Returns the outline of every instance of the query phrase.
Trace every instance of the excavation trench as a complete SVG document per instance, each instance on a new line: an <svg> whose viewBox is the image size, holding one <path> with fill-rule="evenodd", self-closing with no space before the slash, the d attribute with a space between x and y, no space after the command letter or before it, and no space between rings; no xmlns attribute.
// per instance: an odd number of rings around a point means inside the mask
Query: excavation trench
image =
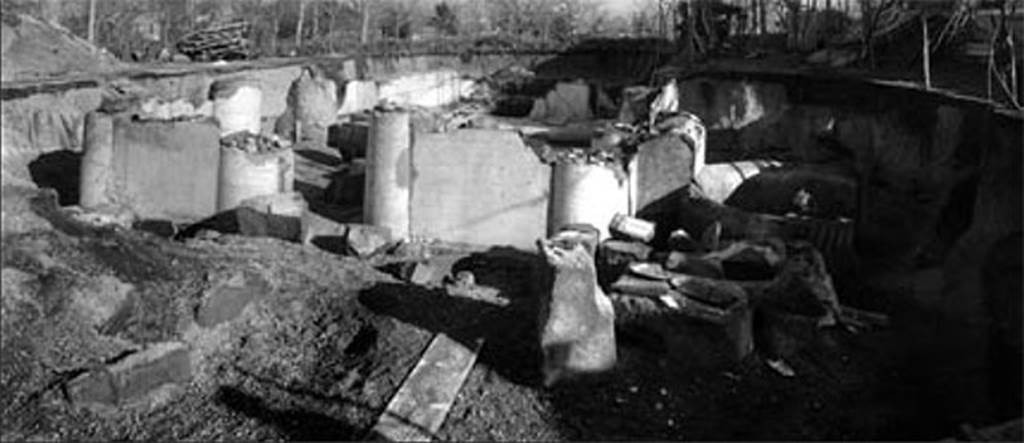
<svg viewBox="0 0 1024 443"><path fill-rule="evenodd" d="M1020 416L1021 119L965 99L866 81L774 72L705 72L677 75L680 109L693 114L706 130L699 150L694 139L646 142L634 164L608 166L553 157L588 151L609 119L618 117L631 88L609 81L574 83L542 78L516 85L498 102L498 115L473 115L471 129L425 130L452 121L451 113L412 114L411 139L373 141L374 114L350 115L325 130L325 141L295 145L295 189L329 226L361 221L390 225L395 236L441 239L388 250L368 246L371 258L353 258L352 228L303 236L283 241L236 235L250 219L214 214L215 196L201 206L182 203L188 215L161 213L160 194L177 181L138 180L133 196L152 198L141 207L161 223L135 224L177 239L160 239L135 231L93 232L58 208L79 203L83 156L70 149L35 150L47 133L4 135L5 201L30 184L59 190L57 201L28 205L62 233L8 233L9 203L5 202L5 293L8 269L41 276L51 298L94 269L132 284L137 289L95 340L117 337L140 345L171 340L187 344L193 364L182 392L152 406L139 426L123 404L113 413L48 405L3 412L24 426L11 435L32 437L32 426L57 427L45 414L68 418L70 437L347 439L365 436L435 333L468 345L483 337L485 345L437 435L441 439L937 439L956 434L959 424L990 425ZM749 214L759 214L793 241L807 241L820 251L842 305L888 315L889 326L853 331L835 326L786 337L784 359L794 376L766 363L779 359L778 339L758 335L768 318L755 310L751 317L754 351L733 362L708 358L722 339L715 329L655 316L616 297L618 365L593 380L541 388L538 303L549 272L534 243L569 223L591 223L608 238L610 218L620 211L657 224L651 244L656 251L672 250L671 231L681 227L696 238L718 219L724 241L758 238ZM142 155L124 161L125 169L181 154L195 181L217 182L208 158L186 153L198 143L217 144L216 128L200 122L174 122L155 131L126 120ZM263 125L269 126L299 69L282 68L264 75ZM22 382L9 384L16 390L47 385L12 365L7 350L51 346L22 335L4 346L5 370ZM68 108L45 111L55 97L36 97L20 104L40 113L32 127L71 126ZM406 191L397 207L365 213L365 200L379 197L381 186ZM758 280L768 277L738 262L724 268L725 278ZM427 78L449 94L459 95L458 76L431 73ZM383 165L367 144L406 143ZM41 271L40 250L76 272ZM468 291L457 287L459 271L471 273L474 283ZM41 325L27 313L7 328ZM687 210L695 188L707 211ZM162 138L176 141L175 154L158 153ZM18 124L10 102L4 106L5 127ZM375 173L383 177L368 194L361 187ZM397 81L389 84L396 96L414 94ZM599 265L597 278L613 297L605 272ZM175 312L156 319L148 308ZM257 236L280 236L272 225ZM90 367L72 358L71 370ZM41 357L43 374L55 364ZM74 145L72 136L54 146Z"/></svg>

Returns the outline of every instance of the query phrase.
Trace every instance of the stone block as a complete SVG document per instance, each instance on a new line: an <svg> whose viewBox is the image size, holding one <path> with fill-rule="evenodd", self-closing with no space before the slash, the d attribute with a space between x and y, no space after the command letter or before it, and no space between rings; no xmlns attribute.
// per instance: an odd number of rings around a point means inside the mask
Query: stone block
<svg viewBox="0 0 1024 443"><path fill-rule="evenodd" d="M246 236L278 238L291 241L301 241L302 225L301 217L279 215L261 212L247 207L240 207L235 210L238 222L239 233Z"/></svg>
<svg viewBox="0 0 1024 443"><path fill-rule="evenodd" d="M68 396L73 403L80 404L96 403L111 406L119 406L131 404L146 399L147 395L168 384L184 384L190 381L192 373L190 354L186 345L178 342L166 342L153 345L139 352L129 355L120 361L100 369L91 371L76 378L67 383Z"/></svg>
<svg viewBox="0 0 1024 443"><path fill-rule="evenodd" d="M591 257L596 257L600 231L592 225L588 224L570 223L559 228L557 233L551 239L556 245L570 250L577 243L583 245Z"/></svg>
<svg viewBox="0 0 1024 443"><path fill-rule="evenodd" d="M563 82L556 85L545 97L535 100L534 105L529 115L532 120L558 126L573 122L591 121L593 117L590 106L590 86L581 82Z"/></svg>
<svg viewBox="0 0 1024 443"><path fill-rule="evenodd" d="M392 235L389 229L383 227L361 224L349 224L345 239L347 245L350 250L360 257L368 257L376 254L392 243Z"/></svg>
<svg viewBox="0 0 1024 443"><path fill-rule="evenodd" d="M696 252L700 250L701 246L698 240L694 239L685 229L680 228L673 231L669 234L667 247L671 250L685 252Z"/></svg>
<svg viewBox="0 0 1024 443"><path fill-rule="evenodd" d="M340 254L345 253L347 248L345 241L348 230L348 225L337 222L312 211L306 211L302 217L302 227L301 242L306 245L312 244L329 252Z"/></svg>
<svg viewBox="0 0 1024 443"><path fill-rule="evenodd" d="M118 199L124 202L141 218L158 218L174 220L198 220L216 213L217 182L219 159L219 128L213 120L167 122L163 121L141 122L124 117L114 119L113 154L113 175Z"/></svg>
<svg viewBox="0 0 1024 443"><path fill-rule="evenodd" d="M611 289L616 292L631 295L657 297L667 293L672 289L668 282L661 280L653 280L625 274L621 276L611 285Z"/></svg>
<svg viewBox="0 0 1024 443"><path fill-rule="evenodd" d="M693 167L693 148L679 136L670 134L645 142L638 146L638 151L631 164L631 186L634 192L633 209L636 216L655 223L657 227L656 244L667 239L675 222L678 206L681 202L680 193L691 183Z"/></svg>
<svg viewBox="0 0 1024 443"><path fill-rule="evenodd" d="M98 327L104 324L118 312L127 300L130 293L135 287L131 284L123 282L113 276L103 275L91 278L73 288L71 296L71 303L87 320L93 327Z"/></svg>
<svg viewBox="0 0 1024 443"><path fill-rule="evenodd" d="M680 318L670 328L670 335L665 338L666 345L672 358L690 367L711 367L735 363L742 360L752 353L754 347L752 310L746 300L740 300L724 310L676 293L671 295L679 306Z"/></svg>
<svg viewBox="0 0 1024 443"><path fill-rule="evenodd" d="M378 104L379 94L377 84L373 81L353 80L347 82L344 87L344 95L338 111L338 115L350 114L365 111L371 109Z"/></svg>
<svg viewBox="0 0 1024 443"><path fill-rule="evenodd" d="M362 206L365 192L366 177L365 160L361 159L356 159L346 168L332 174L328 185L324 194L324 199L326 203L342 206Z"/></svg>
<svg viewBox="0 0 1024 443"><path fill-rule="evenodd" d="M357 120L353 119L353 121L334 124L328 127L327 138L327 145L334 148L338 149L342 157L349 160L356 158L362 158L366 156L369 132L369 121Z"/></svg>
<svg viewBox="0 0 1024 443"><path fill-rule="evenodd" d="M784 358L794 356L804 348L821 342L822 333L819 327L819 317L790 313L783 310L769 307L761 307L755 312L757 328L754 332L757 348L766 355L778 358Z"/></svg>
<svg viewBox="0 0 1024 443"><path fill-rule="evenodd" d="M171 238L178 233L178 228L171 220L149 219L137 220L133 223L133 229L148 232L154 235L165 238Z"/></svg>
<svg viewBox="0 0 1024 443"><path fill-rule="evenodd" d="M414 237L436 238L448 241L484 245L510 246L523 250L533 250L536 239L547 237L548 195L551 172L522 141L518 134L508 131L470 129L438 134L417 134L412 149L412 186L410 214L410 228Z"/></svg>
<svg viewBox="0 0 1024 443"><path fill-rule="evenodd" d="M433 257L415 264L409 279L412 283L420 285L437 285L443 282L444 279L451 274L453 268L457 262L466 256L459 253L459 255L446 255Z"/></svg>
<svg viewBox="0 0 1024 443"><path fill-rule="evenodd" d="M266 296L271 290L270 285L259 276L246 274L239 274L234 277L211 288L204 296L203 300L196 311L196 323L200 326L205 328L214 327L220 324L237 318L249 304Z"/></svg>
<svg viewBox="0 0 1024 443"><path fill-rule="evenodd" d="M666 270L697 276L712 278L721 278L725 275L720 262L703 258L697 255L676 251L671 251L665 259L664 266Z"/></svg>
<svg viewBox="0 0 1024 443"><path fill-rule="evenodd" d="M640 242L635 242L620 240L606 240L599 245L596 260L599 281L602 286L606 286L617 279L626 269L631 262L647 261L653 251L651 247Z"/></svg>

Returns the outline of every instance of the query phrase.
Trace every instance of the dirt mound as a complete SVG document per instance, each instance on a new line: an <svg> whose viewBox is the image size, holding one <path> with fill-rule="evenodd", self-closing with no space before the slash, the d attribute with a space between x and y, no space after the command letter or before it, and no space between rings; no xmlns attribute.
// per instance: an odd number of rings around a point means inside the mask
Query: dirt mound
<svg viewBox="0 0 1024 443"><path fill-rule="evenodd" d="M89 73L106 72L118 68L120 64L114 57L101 51L65 29L57 27L25 15L4 13L0 22L1 40L0 53L0 75L4 81L24 80L51 77L71 73Z"/></svg>

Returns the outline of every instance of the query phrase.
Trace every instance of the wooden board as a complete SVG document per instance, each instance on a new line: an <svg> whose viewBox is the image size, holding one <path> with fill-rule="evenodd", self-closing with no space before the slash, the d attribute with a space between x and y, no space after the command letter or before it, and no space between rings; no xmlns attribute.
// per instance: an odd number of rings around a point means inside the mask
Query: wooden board
<svg viewBox="0 0 1024 443"><path fill-rule="evenodd" d="M371 437L391 441L430 441L443 423L453 403L475 362L479 351L483 344L483 338L478 338L469 348L442 333L435 336L421 358L392 399L372 430Z"/></svg>

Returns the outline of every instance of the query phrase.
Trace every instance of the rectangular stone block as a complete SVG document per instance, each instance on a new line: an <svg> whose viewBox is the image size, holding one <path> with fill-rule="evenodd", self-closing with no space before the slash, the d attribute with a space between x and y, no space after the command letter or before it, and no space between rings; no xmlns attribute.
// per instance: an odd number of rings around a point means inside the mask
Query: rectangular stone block
<svg viewBox="0 0 1024 443"><path fill-rule="evenodd" d="M340 115L356 113L371 109L378 103L379 95L377 84L373 81L359 80L353 80L347 82L344 87L344 95L338 113Z"/></svg>
<svg viewBox="0 0 1024 443"><path fill-rule="evenodd" d="M677 226L678 208L682 201L683 193L691 181L693 166L693 148L679 136L670 134L639 144L637 153L630 163L631 211L638 217L655 223L656 227L654 242L659 245L667 241L672 229Z"/></svg>
<svg viewBox="0 0 1024 443"><path fill-rule="evenodd" d="M345 239L348 249L360 257L366 258L381 252L384 248L392 244L392 234L389 228L362 224L348 224Z"/></svg>
<svg viewBox="0 0 1024 443"><path fill-rule="evenodd" d="M718 308L672 291L669 296L679 315L678 321L673 321L665 338L669 352L675 359L693 367L711 367L736 363L747 357L754 349L752 310L746 300L739 300L727 309Z"/></svg>
<svg viewBox="0 0 1024 443"><path fill-rule="evenodd" d="M68 382L67 391L72 402L81 404L86 403L95 403L116 406L144 399L147 394L168 383L181 384L187 383L191 378L191 359L186 345L178 342L167 342L153 345L104 368L89 372Z"/></svg>
<svg viewBox="0 0 1024 443"><path fill-rule="evenodd" d="M413 178L410 217L412 235L473 244L510 246L533 251L536 239L546 237L550 174L550 168L541 162L515 132L492 130L459 130L454 132L430 134L416 134L412 151Z"/></svg>
<svg viewBox="0 0 1024 443"><path fill-rule="evenodd" d="M666 281L641 278L626 274L621 276L611 285L611 289L616 292L632 295L655 297L668 293L671 289L670 285Z"/></svg>
<svg viewBox="0 0 1024 443"><path fill-rule="evenodd" d="M193 221L205 218L216 212L219 154L219 128L213 120L185 121L158 121L148 122L134 121L125 116L114 120L113 173L118 196L141 218L168 219L178 221Z"/></svg>
<svg viewBox="0 0 1024 443"><path fill-rule="evenodd" d="M368 141L369 129L369 122L364 120L355 120L353 121L334 124L328 127L327 140L327 145L334 148L338 149L343 158L350 159L366 156L366 150Z"/></svg>

